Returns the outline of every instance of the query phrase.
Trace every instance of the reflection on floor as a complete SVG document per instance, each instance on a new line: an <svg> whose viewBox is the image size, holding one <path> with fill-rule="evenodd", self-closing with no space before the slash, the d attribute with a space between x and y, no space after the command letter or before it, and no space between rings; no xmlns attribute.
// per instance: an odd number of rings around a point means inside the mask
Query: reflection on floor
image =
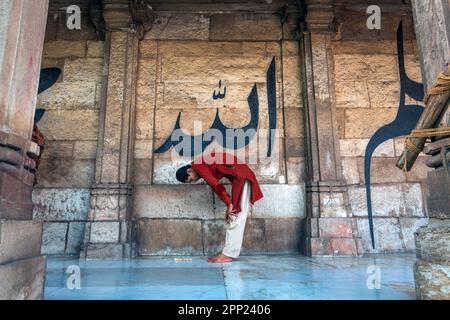
<svg viewBox="0 0 450 320"><path fill-rule="evenodd" d="M230 264L208 264L203 257L189 257L193 261L181 262L175 261L175 257L154 257L129 260L86 260L54 258L48 258L45 294L45 299L107 299L190 300L243 299L247 300L262 299L310 300L321 299L415 299L413 274L414 254L390 254L386 255L369 255L357 258L342 257L314 258L299 256L246 256ZM69 289L77 286L77 268L80 272L80 289Z"/></svg>

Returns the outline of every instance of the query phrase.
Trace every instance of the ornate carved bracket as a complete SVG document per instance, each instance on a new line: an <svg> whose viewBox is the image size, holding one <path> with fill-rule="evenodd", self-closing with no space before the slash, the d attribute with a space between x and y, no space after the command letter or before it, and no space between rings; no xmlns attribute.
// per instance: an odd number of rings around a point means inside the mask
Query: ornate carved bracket
<svg viewBox="0 0 450 320"><path fill-rule="evenodd" d="M151 29L154 18L153 9L150 4L143 0L102 0L103 4L103 14L106 25L106 29L109 31L121 31L135 33L138 39L142 39L145 33Z"/></svg>
<svg viewBox="0 0 450 320"><path fill-rule="evenodd" d="M335 9L334 0L307 0L305 4L306 4L306 23L308 31L319 32L332 32L336 31L335 22Z"/></svg>

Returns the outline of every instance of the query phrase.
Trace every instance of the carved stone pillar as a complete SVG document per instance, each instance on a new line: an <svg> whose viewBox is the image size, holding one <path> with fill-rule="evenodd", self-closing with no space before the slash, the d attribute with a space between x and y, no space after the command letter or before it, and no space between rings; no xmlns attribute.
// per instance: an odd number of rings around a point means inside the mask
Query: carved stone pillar
<svg viewBox="0 0 450 320"><path fill-rule="evenodd" d="M135 88L139 37L143 35L148 25L141 23L151 16L151 7L137 8L133 1L121 0L103 0L103 14L107 30L106 37L102 100L99 128L95 181L91 191L91 205L89 215L89 221L86 227L82 256L89 258L116 257L117 258L134 256L134 245L131 217L132 207L132 163L134 150L135 110Z"/></svg>
<svg viewBox="0 0 450 320"><path fill-rule="evenodd" d="M331 50L331 36L333 32L334 9L333 0L306 1L306 19L307 31L303 35L303 40L301 44L304 50L304 70L306 81L305 104L307 108L306 122L307 134L307 180L306 184L307 200L307 213L304 247L304 253L308 255L358 255L361 250L359 239L355 238L356 225L351 217L351 213L348 206L348 196L346 184L342 174L342 168L338 140L333 76L334 72L333 60Z"/></svg>
<svg viewBox="0 0 450 320"><path fill-rule="evenodd" d="M427 165L436 169L429 172L427 181L429 192L427 199L428 212L430 220L428 225L419 228L415 235L416 253L418 259L414 268L417 299L450 299L449 285L450 271L450 171L449 166L450 138L445 138L427 145L423 152L431 157L427 161ZM413 6L415 29L420 55L423 79L426 88L431 88L438 74L450 68L450 4L448 0L423 1L413 0ZM450 127L450 116L441 120L440 126ZM447 106L447 116L449 111Z"/></svg>
<svg viewBox="0 0 450 320"><path fill-rule="evenodd" d="M44 257L40 255L42 224L32 222L33 207L31 194L35 175L35 162L31 157L39 153L39 147L31 141L35 108L48 7L48 1L19 0L15 1L0 1L0 299L42 299L46 262Z"/></svg>

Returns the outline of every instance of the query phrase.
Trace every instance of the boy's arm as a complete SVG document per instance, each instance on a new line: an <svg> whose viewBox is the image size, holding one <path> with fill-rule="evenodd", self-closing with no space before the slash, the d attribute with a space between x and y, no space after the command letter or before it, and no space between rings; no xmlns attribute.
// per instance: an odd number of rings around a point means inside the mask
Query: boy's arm
<svg viewBox="0 0 450 320"><path fill-rule="evenodd" d="M192 169L197 172L214 191L221 200L228 206L231 204L231 199L223 185L217 180L211 172L207 164L197 164L193 163L192 165Z"/></svg>

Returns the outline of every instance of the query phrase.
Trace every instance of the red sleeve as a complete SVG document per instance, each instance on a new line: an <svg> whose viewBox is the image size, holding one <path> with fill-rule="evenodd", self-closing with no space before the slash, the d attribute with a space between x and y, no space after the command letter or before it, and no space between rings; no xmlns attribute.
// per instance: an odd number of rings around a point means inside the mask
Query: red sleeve
<svg viewBox="0 0 450 320"><path fill-rule="evenodd" d="M192 165L192 169L196 171L214 191L217 195L227 206L231 204L231 199L223 185L217 180L211 172L207 164L197 164L193 163Z"/></svg>

